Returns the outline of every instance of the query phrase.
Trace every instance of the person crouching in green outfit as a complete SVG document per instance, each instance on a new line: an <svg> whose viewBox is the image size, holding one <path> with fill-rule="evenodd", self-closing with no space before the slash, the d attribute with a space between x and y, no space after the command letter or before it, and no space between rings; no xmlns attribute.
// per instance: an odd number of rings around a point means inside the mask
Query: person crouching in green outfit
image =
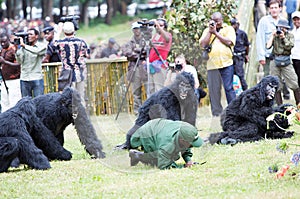
<svg viewBox="0 0 300 199"><path fill-rule="evenodd" d="M186 164L185 163L184 167L189 167L196 163L191 160L192 155L191 147L199 147L203 144L203 140L198 136L198 132L196 128L188 123L181 121L174 121L160 118L151 120L138 129L132 137L130 141L132 149L129 152L130 162L131 166L134 166L141 162L148 165L157 166L159 169L182 168L174 162L180 158L180 153ZM134 150L140 146L143 151Z"/></svg>

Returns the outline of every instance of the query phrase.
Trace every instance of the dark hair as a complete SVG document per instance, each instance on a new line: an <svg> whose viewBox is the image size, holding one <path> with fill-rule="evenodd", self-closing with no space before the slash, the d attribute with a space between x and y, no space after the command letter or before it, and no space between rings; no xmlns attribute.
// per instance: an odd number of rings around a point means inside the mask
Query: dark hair
<svg viewBox="0 0 300 199"><path fill-rule="evenodd" d="M267 7L270 7L270 5L278 3L279 7L282 7L282 2L279 0L270 0L269 2L265 2L267 3Z"/></svg>
<svg viewBox="0 0 300 199"><path fill-rule="evenodd" d="M0 36L0 38L7 37L7 39L9 39L9 35L6 33L1 33Z"/></svg>
<svg viewBox="0 0 300 199"><path fill-rule="evenodd" d="M35 28L31 28L29 29L28 28L28 32L30 30L33 30L35 35L39 35L40 32Z"/></svg>
<svg viewBox="0 0 300 199"><path fill-rule="evenodd" d="M161 21L164 23L164 26L167 30L168 25L166 20L163 18L159 18L156 20Z"/></svg>

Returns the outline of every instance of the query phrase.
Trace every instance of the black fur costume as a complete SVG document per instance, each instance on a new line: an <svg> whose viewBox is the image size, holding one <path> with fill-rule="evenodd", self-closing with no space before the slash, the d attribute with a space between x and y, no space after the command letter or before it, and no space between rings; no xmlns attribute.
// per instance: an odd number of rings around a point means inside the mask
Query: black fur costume
<svg viewBox="0 0 300 199"><path fill-rule="evenodd" d="M123 145L119 145L115 148L124 149L130 149L130 139L137 129L143 125L150 120L157 118L164 118L176 121L179 120L187 122L195 126L196 120L196 116L198 104L198 100L194 92L194 79L191 73L183 72L177 75L175 81L169 86L165 87L158 91L152 94L143 104L139 109L138 117L135 122L135 124L128 132L126 136L126 141Z"/></svg>
<svg viewBox="0 0 300 199"><path fill-rule="evenodd" d="M85 150L91 155L96 158L104 158L105 156L101 142L98 138L95 130L93 126L86 113L84 106L82 105L79 93L74 89L68 87L63 90L63 93L50 93L45 95L41 95L37 97L32 100L37 108L37 112L36 113L43 123L55 136L62 145L64 144L64 137L63 133L66 127L71 124L74 124L79 138L81 143L85 146Z"/></svg>
<svg viewBox="0 0 300 199"><path fill-rule="evenodd" d="M272 106L274 102L274 95L278 88L279 82L278 78L274 76L266 76L255 86L243 92L226 107L221 116L221 124L224 132L218 133L214 133L209 136L209 140L211 144L217 143L228 144L234 144L238 142L256 141L265 138L277 139L278 138L288 138L294 135L292 132L286 132L278 127L274 122L270 122L270 127L267 131L267 123L266 118L274 112L285 112L285 105L274 108ZM286 118L277 117L276 120L279 125L284 128L288 128L288 123Z"/></svg>
<svg viewBox="0 0 300 199"><path fill-rule="evenodd" d="M27 97L22 99L12 108L3 113L0 114L0 172L6 172L14 158L18 158L21 164L25 164L35 169L47 169L51 167L47 157L51 159L70 160L72 156L70 152L64 149L51 132L44 125L36 115L36 108L31 98ZM39 147L35 146L37 141L39 142Z"/></svg>
<svg viewBox="0 0 300 199"><path fill-rule="evenodd" d="M8 110L0 115L0 172L6 172L14 159L13 165L17 166L21 163L26 164L35 169L46 169L50 168L50 164L48 160L69 160L73 157L70 152L63 148L64 138L63 132L69 124L74 124L81 143L85 146L86 151L95 158L104 158L105 154L102 150L102 145L96 134L95 130L87 115L83 106L80 101L80 97L77 91L71 88L65 88L62 93L53 93L39 96L33 99L29 98L24 98L19 101L16 106Z"/></svg>

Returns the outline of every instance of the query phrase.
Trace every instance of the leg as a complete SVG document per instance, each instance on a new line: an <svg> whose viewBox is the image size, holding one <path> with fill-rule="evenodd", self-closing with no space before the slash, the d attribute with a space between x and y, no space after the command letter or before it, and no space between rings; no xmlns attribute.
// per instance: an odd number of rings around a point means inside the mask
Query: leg
<svg viewBox="0 0 300 199"><path fill-rule="evenodd" d="M294 59L292 59L293 67L297 75L298 79L298 85L300 88L300 60Z"/></svg>
<svg viewBox="0 0 300 199"><path fill-rule="evenodd" d="M19 144L17 139L13 137L1 137L0 140L0 173L2 172L6 172L10 166L12 161L18 156L19 152Z"/></svg>
<svg viewBox="0 0 300 199"><path fill-rule="evenodd" d="M1 88L2 92L1 93L2 113L3 112L12 107L21 99L20 81L19 79L16 79L12 80L7 80L6 83L9 89L9 95L8 95L5 87L3 83L2 82Z"/></svg>
<svg viewBox="0 0 300 199"><path fill-rule="evenodd" d="M137 67L135 73L132 78L132 82L131 80L134 102L134 113L137 114L138 114L138 110L139 108L142 104L141 93L142 95L142 81L140 75L140 70L142 69L141 67Z"/></svg>
<svg viewBox="0 0 300 199"><path fill-rule="evenodd" d="M20 80L21 94L22 97L31 96L32 96L31 90L31 86L29 81L26 81Z"/></svg>
<svg viewBox="0 0 300 199"><path fill-rule="evenodd" d="M240 56L235 56L234 59L234 72L240 79L243 91L246 90L247 90L248 86L245 79L244 74L244 70L243 66L244 66L245 59L242 55Z"/></svg>
<svg viewBox="0 0 300 199"><path fill-rule="evenodd" d="M290 65L283 68L282 71L282 75L285 80L286 80L286 84L289 88L293 90L296 103L296 107L299 104L300 100L300 91L298 83L298 78L296 73L292 65L290 63Z"/></svg>
<svg viewBox="0 0 300 199"><path fill-rule="evenodd" d="M233 83L234 67L232 65L225 68L219 69L223 83L223 87L224 87L227 100L228 105L236 96L235 92L233 88Z"/></svg>
<svg viewBox="0 0 300 199"><path fill-rule="evenodd" d="M219 70L208 70L207 73L208 86L209 90L209 94L211 105L211 111L213 116L218 116L222 113L223 109L221 102L221 86L222 82Z"/></svg>
<svg viewBox="0 0 300 199"><path fill-rule="evenodd" d="M72 158L72 154L70 152L63 148L63 147L59 142L54 135L54 133L44 126L44 124L37 118L36 117L33 126L33 128L30 134L35 143L37 147L41 149L46 156L50 159L65 160L69 160Z"/></svg>
<svg viewBox="0 0 300 199"><path fill-rule="evenodd" d="M44 93L44 82L42 78L41 80L37 80L31 81L33 89L33 97L35 97L39 95L43 95Z"/></svg>

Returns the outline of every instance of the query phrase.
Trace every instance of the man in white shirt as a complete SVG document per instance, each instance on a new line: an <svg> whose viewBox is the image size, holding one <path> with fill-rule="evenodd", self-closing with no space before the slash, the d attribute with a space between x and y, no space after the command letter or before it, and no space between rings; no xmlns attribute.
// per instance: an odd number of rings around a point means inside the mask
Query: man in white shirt
<svg viewBox="0 0 300 199"><path fill-rule="evenodd" d="M197 72L195 67L186 63L186 60L183 54L181 54L175 58L175 64L174 68L172 67L168 70L166 79L164 85L167 86L171 84L175 79L177 74L183 72L187 72L192 74L194 78L195 84L195 93L197 96L199 100L200 98L200 96L198 88L199 88L199 81ZM201 98L204 97L203 95Z"/></svg>
<svg viewBox="0 0 300 199"><path fill-rule="evenodd" d="M294 11L296 12L292 13L292 17L294 28L293 27L292 33L294 36L294 46L291 51L291 54L293 66L298 77L298 84L300 87L300 12L298 11Z"/></svg>

